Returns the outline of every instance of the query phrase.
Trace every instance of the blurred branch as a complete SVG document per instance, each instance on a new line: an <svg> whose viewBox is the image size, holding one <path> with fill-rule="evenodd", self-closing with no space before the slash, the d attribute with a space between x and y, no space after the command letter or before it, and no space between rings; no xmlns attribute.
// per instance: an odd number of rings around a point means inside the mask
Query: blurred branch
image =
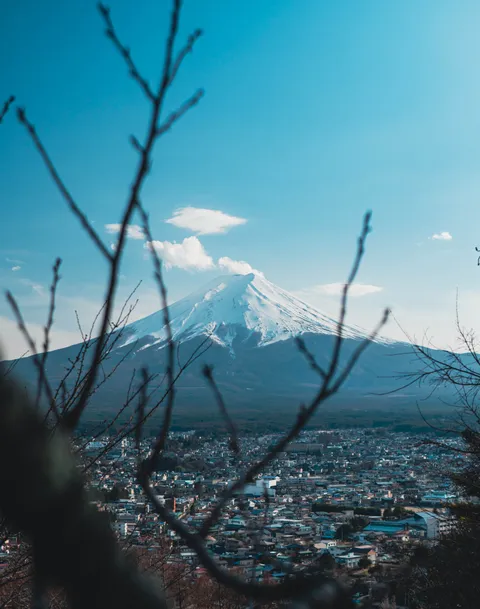
<svg viewBox="0 0 480 609"><path fill-rule="evenodd" d="M228 412L222 395L217 385L213 376L213 370L212 366L205 365L203 369L203 374L209 385L214 395L221 414L225 421L230 438L230 448L235 454L239 454L240 448L237 431L235 426Z"/></svg>
<svg viewBox="0 0 480 609"><path fill-rule="evenodd" d="M156 250L153 245L153 241L150 228L148 216L144 210L140 205L139 209L143 224L143 230L149 244L149 249L153 263L154 269L154 275L160 294L164 325L164 329L166 334L167 348L167 381L169 390L165 412L163 425L152 450L148 462L145 462L144 467L148 468L148 473L151 474L155 463L159 455L164 448L165 444L170 428L175 396L174 368L175 362L175 344L173 338L170 320L166 287L162 272L162 268L161 261Z"/></svg>
<svg viewBox="0 0 480 609"><path fill-rule="evenodd" d="M0 483L2 490L0 497L0 509L8 522L25 533L33 544L36 571L41 580L51 585L63 585L73 609L128 609L135 607L158 609L166 605L161 587L134 569L121 552L107 518L92 505L69 446L69 439L60 428L53 435L31 403L10 379L0 375Z"/></svg>
<svg viewBox="0 0 480 609"><path fill-rule="evenodd" d="M39 137L33 124L27 118L25 109L18 107L17 113L18 120L26 129L35 147L39 153L49 173L57 188L65 200L72 212L78 219L82 227L87 233L104 257L109 261L112 257L108 250L101 240L99 236L93 228L86 215L81 210L66 187Z"/></svg>
<svg viewBox="0 0 480 609"><path fill-rule="evenodd" d="M160 120L166 96L172 82L171 78L171 70L173 63L173 47L178 31L181 0L174 0L166 46L161 79L158 88L151 101L151 113L144 144L138 148L140 157L136 173L130 189L130 193L122 216L116 250L111 258L110 274L106 296L106 304L101 323L100 332L88 378L80 396L76 404L66 416L65 423L71 430L75 428L87 403L90 390L94 383L97 375L104 341L108 328L108 322L113 306L117 287L120 264L126 242L128 225L134 212L138 207L141 191L146 177L150 170L152 160L151 155L156 141L161 134L159 130L161 126ZM118 49L117 39L108 9L100 3L99 10L103 17L108 17L107 26L111 33L110 37Z"/></svg>
<svg viewBox="0 0 480 609"><path fill-rule="evenodd" d="M92 460L91 465L97 462L103 456L119 444L122 440L130 435L134 432L138 424L144 425L155 413L168 397L172 388L168 385L161 397L144 415L141 422L138 417L138 412L135 422L133 426L126 425L124 430L118 434L112 442ZM177 372L173 380L173 387L185 371L196 361L211 347L210 337L206 336L204 340L200 343L182 366ZM152 396L158 389L154 389L149 395L149 400L151 400ZM131 399L135 398L134 394Z"/></svg>
<svg viewBox="0 0 480 609"><path fill-rule="evenodd" d="M110 15L110 8L100 3L98 5L98 9L106 24L106 36L110 39L117 50L126 62L131 77L137 82L148 99L153 102L155 98L155 94L146 80L140 74L132 58L130 50L122 44L117 35Z"/></svg>
<svg viewBox="0 0 480 609"><path fill-rule="evenodd" d="M281 584L273 585L264 585L246 581L220 567L205 545L202 537L198 534L192 533L182 521L178 519L159 501L150 485L149 478L145 471L141 469L139 473L139 481L148 498L157 512L166 523L179 535L189 548L195 551L200 562L207 570L210 575L221 584L245 597L254 599L258 601L267 602L290 599L313 592L318 603L317 608L346 608L351 606L341 585L333 580L321 577L318 573L314 574L297 575ZM327 599L334 602L328 605Z"/></svg>
<svg viewBox="0 0 480 609"><path fill-rule="evenodd" d="M99 10L107 26L107 34L126 62L134 79L140 84L151 104L151 112L144 143L137 146L140 157L136 172L130 188L130 193L123 211L117 245L114 253L109 252L85 215L80 209L65 186L31 122L29 122L23 109L18 109L18 120L24 125L57 187L86 232L109 263L109 277L105 300L105 305L101 318L99 333L90 367L80 394L76 402L64 416L63 423L71 432L75 429L86 406L100 369L102 354L109 329L109 321L113 308L118 282L120 265L125 247L129 222L138 205L140 194L146 177L149 173L152 161L151 156L156 140L164 133L202 97L204 91L199 91L182 105L162 123L161 116L166 96L180 65L200 35L198 31L192 35L176 57L174 57L174 45L178 31L181 0L174 0L160 81L157 89L154 93L138 71L131 57L130 52L120 41L116 33L110 15L110 11L104 4L99 4Z"/></svg>
<svg viewBox="0 0 480 609"><path fill-rule="evenodd" d="M371 214L367 213L364 218L362 231L358 240L356 255L346 284L343 288L340 317L337 325L330 363L327 371L321 370L301 339L298 344L310 361L313 368L319 370L322 381L316 394L308 406L301 407L294 425L272 448L262 459L248 468L246 472L224 491L208 518L204 522L199 533L193 532L160 502L151 488L150 477L153 470L153 460L163 448L168 435L173 397L161 430L150 457L139 464L138 479L145 493L159 515L197 555L201 563L217 581L238 593L255 600L270 601L291 598L298 598L300 589L303 595L315 591L315 604L318 608L338 606L349 606L338 583L321 581L318 571L293 574L285 583L274 586L263 585L241 579L220 567L206 548L204 541L214 523L216 523L227 502L251 480L252 480L288 446L300 433L315 414L320 405L339 390L368 345L374 340L387 320L390 311L386 310L380 322L367 338L363 339L343 366L340 365L340 357L343 344L343 331L347 309L347 301L349 290L357 275L365 249L365 242L370 229ZM228 424L232 446L238 449L235 428L229 416L219 389L213 378L212 369L207 366L204 370L204 374L215 396L221 412ZM328 590L333 594L327 603L327 595L323 599L321 590ZM144 221L147 238L149 234L148 222ZM168 324L167 333L172 344L171 332ZM160 274L159 281L161 288L163 281Z"/></svg>
<svg viewBox="0 0 480 609"><path fill-rule="evenodd" d="M312 418L320 406L329 398L338 392L366 348L376 338L388 319L389 310L385 311L383 316L376 328L359 344L342 369L340 369L339 359L343 342L343 329L346 313L347 301L349 290L356 277L365 249L365 241L370 229L370 213L366 213L364 219L362 231L358 241L355 259L348 280L343 290L340 319L339 319L329 368L325 373L322 369L320 374L322 381L316 394L308 406L300 407L296 421L287 434L283 436L261 460L252 466L230 486L223 493L219 501L203 524L200 534L203 538L208 534L211 527L216 522L228 500L238 491L242 489L248 481L253 479L287 447L299 434Z"/></svg>
<svg viewBox="0 0 480 609"><path fill-rule="evenodd" d="M4 103L0 111L0 124L2 123L9 110L11 106L14 102L15 101L15 97L14 96L10 96Z"/></svg>
<svg viewBox="0 0 480 609"><path fill-rule="evenodd" d="M53 277L50 289L50 301L48 315L44 330L44 335L43 352L40 363L43 370L43 379L47 378L46 366L50 344L50 335L54 319L56 292L60 278L59 271L61 263L61 259L57 258L53 267ZM37 390L36 404L37 408L40 404L42 389L42 378L40 374ZM59 418L59 413L56 404L55 396L52 396L51 407L54 411L57 421Z"/></svg>
<svg viewBox="0 0 480 609"><path fill-rule="evenodd" d="M55 397L47 377L45 368L43 364L43 359L38 354L36 345L26 326L26 325L19 307L15 299L11 293L7 291L6 296L16 319L19 330L23 335L32 353L33 361L39 375L39 387L44 387L51 410L52 410L59 421L59 414L57 409Z"/></svg>
<svg viewBox="0 0 480 609"><path fill-rule="evenodd" d="M5 369L3 373L6 376L13 372L19 361L26 356L29 352L28 348L21 356L11 361L7 367Z"/></svg>
<svg viewBox="0 0 480 609"><path fill-rule="evenodd" d="M139 388L139 403L137 408L138 416L138 421L135 432L135 438L138 455L140 460L141 450L142 431L143 427L141 421L143 420L145 411L148 401L148 396L147 392L148 386L148 370L144 367L141 372L142 372L142 382Z"/></svg>

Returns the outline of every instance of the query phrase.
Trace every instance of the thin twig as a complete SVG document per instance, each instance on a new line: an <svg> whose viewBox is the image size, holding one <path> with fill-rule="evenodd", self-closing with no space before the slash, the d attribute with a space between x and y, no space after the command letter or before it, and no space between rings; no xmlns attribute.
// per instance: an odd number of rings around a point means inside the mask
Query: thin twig
<svg viewBox="0 0 480 609"><path fill-rule="evenodd" d="M33 124L27 119L25 109L18 107L17 112L18 120L27 130L49 173L52 179L68 205L72 212L78 219L82 227L87 233L102 254L108 261L112 260L111 254L101 240L99 236L93 228L86 215L77 204L60 177L55 166L52 161L39 137Z"/></svg>
<svg viewBox="0 0 480 609"><path fill-rule="evenodd" d="M0 375L0 480L1 484L0 507L2 514L15 529L20 529L30 540L35 550L35 569L41 569L40 575L64 588L71 606L81 609L96 607L127 609L134 607L157 609L167 607L162 590L155 582L139 573L122 554L108 520L93 506L82 475L72 454L70 440L62 428L52 435L50 430L19 387Z"/></svg>
<svg viewBox="0 0 480 609"><path fill-rule="evenodd" d="M0 111L0 124L2 123L11 106L14 102L15 101L15 97L14 96L10 96L4 103Z"/></svg>
<svg viewBox="0 0 480 609"><path fill-rule="evenodd" d="M153 102L155 99L155 95L146 79L141 76L131 55L130 49L123 45L117 35L110 15L110 8L102 3L98 3L98 9L106 24L106 36L110 39L117 50L126 62L130 75L139 85L142 90L149 100Z"/></svg>
<svg viewBox="0 0 480 609"><path fill-rule="evenodd" d="M204 94L204 90L199 90L195 93L188 99L175 111L170 114L165 121L161 124L157 130L156 135L160 136L164 134L169 131L178 120L199 102L202 98Z"/></svg>
<svg viewBox="0 0 480 609"><path fill-rule="evenodd" d="M147 395L148 383L149 377L147 368L142 368L141 373L142 378L142 382L139 391L139 401L137 409L138 415L138 419L135 434L136 447L138 452L138 457L140 461L141 455L141 449L142 433L143 427L142 423L144 415L148 401L148 393Z"/></svg>
<svg viewBox="0 0 480 609"><path fill-rule="evenodd" d="M320 367L314 356L309 350L306 345L303 337L298 336L295 340L299 350L306 359L312 369L324 380L326 376L326 372Z"/></svg>
<svg viewBox="0 0 480 609"><path fill-rule="evenodd" d="M175 344L173 338L170 319L166 286L163 276L161 261L155 248L149 247L154 267L154 276L159 290L161 301L163 318L167 344L167 381L170 389L163 423L161 430L154 445L150 456L143 466L151 473L153 466L164 447L170 428L174 402L175 398L175 385L174 380L175 372L174 368L175 362ZM149 243L153 241L150 228L148 216L141 205L139 209L143 224L144 233Z"/></svg>
<svg viewBox="0 0 480 609"><path fill-rule="evenodd" d="M180 68L182 63L188 54L190 54L193 50L194 45L203 34L203 32L201 29L197 29L190 35L185 45L180 51L177 56L171 68L169 78L171 84L174 81Z"/></svg>
<svg viewBox="0 0 480 609"><path fill-rule="evenodd" d="M57 258L53 267L53 277L50 289L50 302L47 320L44 329L44 334L43 353L41 359L41 365L44 370L43 378L46 378L46 365L50 343L50 335L54 319L56 292L60 278L59 271L61 263L61 259ZM36 406L39 408L43 384L42 375L39 375L36 402Z"/></svg>
<svg viewBox="0 0 480 609"><path fill-rule="evenodd" d="M87 404L91 389L95 382L102 354L103 345L108 329L108 322L114 302L118 281L120 264L122 257L127 236L128 225L134 212L138 207L142 188L146 177L150 170L151 162L151 155L157 138L162 134L158 132L161 125L160 119L166 96L172 82L171 77L171 70L174 63L173 54L173 48L178 31L181 0L174 0L166 46L161 79L157 91L151 104L151 114L144 143L141 148L139 162L135 177L130 188L130 192L121 221L119 235L115 252L111 257L110 274L106 296L105 300L106 304L102 319L99 335L88 377L77 402L67 415L65 423L69 429L74 430ZM103 8L98 8L102 14ZM112 29L114 24L110 24Z"/></svg>
<svg viewBox="0 0 480 609"><path fill-rule="evenodd" d="M212 344L210 336L206 336L204 340L197 347L178 371L173 381L173 385L175 385L179 379L192 364L208 351ZM110 450L119 444L123 439L131 434L135 427L129 427L127 426L112 442L107 448L102 451L92 460L92 464L96 462ZM145 414L141 423L143 425L154 415L157 410L163 403L170 393L171 386L168 386L161 397ZM148 399L151 399L152 395L151 393ZM136 421L135 425L139 423ZM132 399L136 396L134 395Z"/></svg>
<svg viewBox="0 0 480 609"><path fill-rule="evenodd" d="M18 364L18 362L26 356L29 352L28 348L20 357L18 357L10 362L7 368L6 368L3 373L6 377L7 376L12 373L15 368Z"/></svg>
<svg viewBox="0 0 480 609"><path fill-rule="evenodd" d="M186 525L172 514L165 506L161 504L150 485L148 475L141 470L139 480L145 493L159 515L181 538L189 548L195 551L199 560L209 573L213 577L220 583L242 595L260 601L270 601L287 600L298 595L300 590L303 595L312 590L320 588L327 583L335 587L335 591L340 595L340 586L330 580L321 581L322 576L315 572L316 577L312 577L313 574L303 575L298 574L292 580L288 580L281 584L273 585L263 585L246 581L221 568L205 546L203 538L198 534L190 532Z"/></svg>
<svg viewBox="0 0 480 609"><path fill-rule="evenodd" d="M316 394L308 406L304 406L300 408L295 422L291 428L272 448L262 459L252 466L230 486L226 489L201 528L200 535L205 538L211 527L218 519L226 503L235 493L243 488L248 480L253 479L295 439L309 422L321 404L338 392L362 354L367 347L377 336L388 319L389 310L386 310L380 322L370 335L363 340L354 352L341 372L337 375L339 363L339 356L343 342L342 337L342 330L343 326L337 325L337 333L330 362L335 361L335 368L330 364L327 372L322 378L322 382ZM345 319L348 291L356 276L365 250L365 241L369 231L370 213L364 217L363 229L358 241L357 251L351 272L343 294L340 318L343 324Z"/></svg>
<svg viewBox="0 0 480 609"><path fill-rule="evenodd" d="M331 379L333 376L337 367L341 351L344 325L347 309L347 303L349 291L358 273L363 256L365 252L365 243L368 235L371 231L370 221L372 213L369 210L364 217L362 230L357 242L357 246L355 258L349 275L347 281L344 285L342 292L340 315L337 323L335 341L329 367L325 379Z"/></svg>
<svg viewBox="0 0 480 609"><path fill-rule="evenodd" d="M238 434L235 426L227 410L223 397L213 376L213 366L205 365L203 369L203 375L207 381L214 395L220 411L226 423L230 439L230 447L233 452L238 455L240 452L240 447L238 439Z"/></svg>
<svg viewBox="0 0 480 609"><path fill-rule="evenodd" d="M11 307L17 322L18 327L28 344L32 355L34 364L39 374L39 378L41 383L45 389L51 410L53 411L58 421L60 417L57 407L55 398L46 374L46 371L38 354L36 345L27 328L19 307L15 299L11 293L7 290L6 297Z"/></svg>

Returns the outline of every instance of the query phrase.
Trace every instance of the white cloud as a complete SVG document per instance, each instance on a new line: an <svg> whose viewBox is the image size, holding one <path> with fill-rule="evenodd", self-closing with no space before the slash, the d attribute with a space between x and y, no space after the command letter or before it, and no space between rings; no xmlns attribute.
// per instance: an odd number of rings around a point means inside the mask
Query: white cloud
<svg viewBox="0 0 480 609"><path fill-rule="evenodd" d="M191 207L186 207L175 210L172 217L165 222L181 228L188 229L200 235L225 233L232 227L244 224L248 221L243 218L232 216L218 210L207 209Z"/></svg>
<svg viewBox="0 0 480 609"><path fill-rule="evenodd" d="M117 246L114 242L110 243L110 249L115 252L117 248Z"/></svg>
<svg viewBox="0 0 480 609"><path fill-rule="evenodd" d="M127 225L127 237L132 239L139 240L143 240L145 237L144 232L141 226L135 224ZM121 228L121 224L106 224L105 228L108 234L118 234Z"/></svg>
<svg viewBox="0 0 480 609"><path fill-rule="evenodd" d="M218 266L220 269L225 270L230 273L244 275L252 273L263 276L263 273L253 268L250 264L245 261L233 260L228 257L221 257L218 261Z"/></svg>
<svg viewBox="0 0 480 609"><path fill-rule="evenodd" d="M359 297L375 293L380 292L384 289L379 286L368 284L355 283L350 286L349 295L353 297ZM341 295L344 288L345 283L329 283L331 284L326 284L314 286L311 290L317 293L329 296L336 296Z"/></svg>
<svg viewBox="0 0 480 609"><path fill-rule="evenodd" d="M163 261L167 269L175 267L187 270L208 270L216 267L211 256L209 256L201 243L196 236L186 238L180 243L165 241L156 241L148 242L143 246L147 249L153 246Z"/></svg>
<svg viewBox="0 0 480 609"><path fill-rule="evenodd" d="M432 240L440 240L449 241L453 239L452 235L447 231L443 231L445 232L437 233L433 234L430 238Z"/></svg>
<svg viewBox="0 0 480 609"><path fill-rule="evenodd" d="M15 266L14 266L10 269L14 272L19 271L21 268L21 266L17 265Z"/></svg>

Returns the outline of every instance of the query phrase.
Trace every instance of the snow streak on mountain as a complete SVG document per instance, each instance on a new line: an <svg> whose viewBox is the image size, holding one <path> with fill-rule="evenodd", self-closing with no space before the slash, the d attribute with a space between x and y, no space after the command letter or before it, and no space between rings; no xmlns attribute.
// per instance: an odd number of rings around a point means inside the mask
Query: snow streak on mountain
<svg viewBox="0 0 480 609"><path fill-rule="evenodd" d="M256 337L257 346L264 346L306 333L323 334L336 334L337 322L270 282L262 276L253 273L245 275L229 275L216 278L201 289L169 306L172 332L175 341L182 342L196 337L210 335L214 341L230 349L234 339L238 336ZM137 340L142 340L142 349L158 344L159 348L164 346L166 336L162 310L131 324L126 328L126 340L121 342L123 346ZM364 331L351 326L344 328L344 336L350 338L361 338L367 335Z"/></svg>

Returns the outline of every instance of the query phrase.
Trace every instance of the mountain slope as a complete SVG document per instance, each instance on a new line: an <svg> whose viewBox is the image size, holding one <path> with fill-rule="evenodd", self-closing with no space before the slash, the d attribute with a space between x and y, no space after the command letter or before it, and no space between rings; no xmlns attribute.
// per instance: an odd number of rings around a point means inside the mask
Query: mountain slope
<svg viewBox="0 0 480 609"><path fill-rule="evenodd" d="M177 404L183 412L198 413L200 408L214 409L215 405L201 372L205 362L215 367L215 377L230 407L244 412L249 409L273 413L284 407L298 406L299 401L309 400L318 389L319 378L298 351L294 338L300 333L321 366L328 365L336 332L336 322L259 275L250 274L220 277L170 306L173 335L178 348L178 362L184 363L199 345L207 341L211 347L183 373L177 384ZM165 333L162 310L126 326L101 372L106 375L121 361L121 366L93 397L89 415L94 418L99 412L117 410L123 402L133 373L147 366L150 373L158 373L157 382L163 378L166 366ZM415 366L410 348L402 343L379 340L368 347L350 376L339 398L346 404L363 402L364 408L373 403L391 404L392 398L373 398L372 394L391 390L403 385L398 374L412 372ZM74 360L80 346L75 345L50 353L47 362L47 374L53 386L58 386L70 361ZM361 329L349 326L344 329L345 339L340 360L341 367L367 334ZM16 366L16 372L28 384L33 384L36 374L31 358L25 358ZM415 404L414 389L403 400ZM165 390L159 386L157 397Z"/></svg>
<svg viewBox="0 0 480 609"><path fill-rule="evenodd" d="M337 322L257 274L252 273L245 275L231 275L217 278L199 290L171 305L170 312L172 333L175 341L187 341L196 337L210 335L214 341L233 352L232 344L240 334L245 338L256 336L256 346L261 347L306 333L319 334L335 334ZM142 348L154 346L163 347L166 338L162 310L129 325L126 330L126 339L121 342L122 347L136 340L142 341ZM344 336L351 338L364 338L365 332L358 328L347 326L344 330Z"/></svg>

